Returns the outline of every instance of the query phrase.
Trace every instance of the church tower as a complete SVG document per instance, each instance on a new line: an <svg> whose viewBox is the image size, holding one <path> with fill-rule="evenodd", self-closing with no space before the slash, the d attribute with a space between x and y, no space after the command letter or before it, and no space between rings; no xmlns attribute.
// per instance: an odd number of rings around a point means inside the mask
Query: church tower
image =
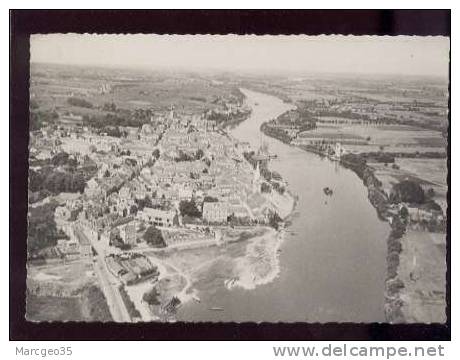
<svg viewBox="0 0 460 360"><path fill-rule="evenodd" d="M170 107L169 118L169 120L173 120L174 116L174 107L172 104Z"/></svg>
<svg viewBox="0 0 460 360"><path fill-rule="evenodd" d="M252 183L253 192L256 193L260 191L260 179L261 175L260 174L259 161L257 161L256 165L256 169L255 169L253 178Z"/></svg>

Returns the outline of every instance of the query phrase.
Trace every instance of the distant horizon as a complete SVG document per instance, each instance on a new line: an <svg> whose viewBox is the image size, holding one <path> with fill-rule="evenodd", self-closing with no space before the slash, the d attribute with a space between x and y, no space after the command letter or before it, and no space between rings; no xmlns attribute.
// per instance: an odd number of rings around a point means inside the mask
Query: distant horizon
<svg viewBox="0 0 460 360"><path fill-rule="evenodd" d="M424 76L448 79L450 46L448 37L378 36L352 36L332 35L310 36L202 35L142 35L48 34L48 35L31 35L31 64L46 64L88 66L125 69L215 72L248 73L306 74L304 75L330 74L395 75Z"/></svg>
<svg viewBox="0 0 460 360"><path fill-rule="evenodd" d="M299 77L322 76L331 76L348 77L357 76L361 78L370 77L392 78L393 77L416 78L429 78L449 82L449 77L445 77L441 75L433 74L412 74L390 73L345 72L314 72L279 70L274 71L262 70L243 70L221 69L192 68L188 67L148 67L144 65L90 64L59 63L46 62L30 62L30 66L52 66L75 67L101 69L105 70L136 71L149 72L153 73L157 72L176 73L182 74L191 73L221 75L231 74L243 76L270 76Z"/></svg>

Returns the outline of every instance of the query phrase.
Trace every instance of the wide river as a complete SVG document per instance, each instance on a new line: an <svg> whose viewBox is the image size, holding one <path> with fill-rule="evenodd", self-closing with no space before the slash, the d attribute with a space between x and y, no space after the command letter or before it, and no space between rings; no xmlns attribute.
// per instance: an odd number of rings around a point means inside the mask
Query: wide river
<svg viewBox="0 0 460 360"><path fill-rule="evenodd" d="M279 277L269 284L260 286L253 290L219 287L212 294L212 302L222 307L224 311L213 311L201 304L187 304L181 313L180 320L194 321L319 322L384 322L384 283L386 271L386 239L390 230L388 225L378 219L376 212L367 199L367 190L360 179L352 172L329 160L288 145L268 137L264 137L270 152L278 155L277 159L271 161L269 167L282 175L292 193L298 196L298 202L281 248ZM261 137L260 126L293 107L272 96L243 89L248 104L253 110L251 117L230 132L238 140L249 141L255 150L259 147ZM332 197L325 196L322 189L327 186L333 189ZM206 301L207 294L200 294L202 301Z"/></svg>

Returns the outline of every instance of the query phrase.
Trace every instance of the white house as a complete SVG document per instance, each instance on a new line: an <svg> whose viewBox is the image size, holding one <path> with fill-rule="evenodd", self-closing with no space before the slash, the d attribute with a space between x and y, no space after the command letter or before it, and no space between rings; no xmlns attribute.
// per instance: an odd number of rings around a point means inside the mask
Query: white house
<svg viewBox="0 0 460 360"><path fill-rule="evenodd" d="M167 227L172 227L173 225L174 218L176 214L174 210L169 210L155 209L146 207L141 211L138 212L137 216L139 219L156 226Z"/></svg>
<svg viewBox="0 0 460 360"><path fill-rule="evenodd" d="M132 221L119 227L120 232L120 236L124 244L135 245L136 243L136 225L134 221Z"/></svg>
<svg viewBox="0 0 460 360"><path fill-rule="evenodd" d="M203 219L208 222L213 223L219 223L226 222L229 214L228 207L227 203L219 202L203 202Z"/></svg>

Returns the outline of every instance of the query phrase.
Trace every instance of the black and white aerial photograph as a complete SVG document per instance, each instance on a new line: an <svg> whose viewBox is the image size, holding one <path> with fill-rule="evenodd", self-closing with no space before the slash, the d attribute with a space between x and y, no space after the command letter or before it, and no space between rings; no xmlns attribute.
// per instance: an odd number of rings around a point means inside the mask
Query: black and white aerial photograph
<svg viewBox="0 0 460 360"><path fill-rule="evenodd" d="M100 34L92 33L33 34L30 38L29 123L28 169L26 319L31 322L114 322L123 323L228 322L446 324L447 288L446 238L448 210L448 159L450 39L446 36L260 35L218 35Z"/></svg>

